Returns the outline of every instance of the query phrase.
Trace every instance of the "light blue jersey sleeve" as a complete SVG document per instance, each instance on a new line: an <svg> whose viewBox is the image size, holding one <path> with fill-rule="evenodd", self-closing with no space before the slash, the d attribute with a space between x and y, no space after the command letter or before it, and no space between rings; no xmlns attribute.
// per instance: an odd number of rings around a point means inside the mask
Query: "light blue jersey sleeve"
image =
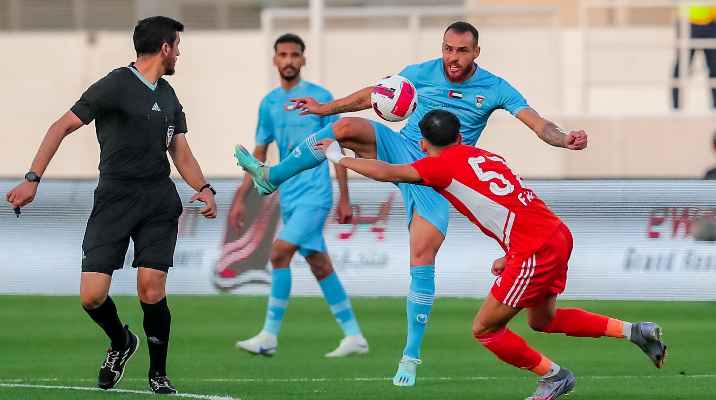
<svg viewBox="0 0 716 400"><path fill-rule="evenodd" d="M259 112L257 125L255 139L256 145L267 145L271 143L275 140L273 124L271 116L267 96L262 101L259 107Z"/></svg>
<svg viewBox="0 0 716 400"><path fill-rule="evenodd" d="M526 100L517 89L516 89L505 80L500 78L500 82L497 87L499 102L499 107L504 109L514 115L515 115L522 110L529 107L529 106Z"/></svg>

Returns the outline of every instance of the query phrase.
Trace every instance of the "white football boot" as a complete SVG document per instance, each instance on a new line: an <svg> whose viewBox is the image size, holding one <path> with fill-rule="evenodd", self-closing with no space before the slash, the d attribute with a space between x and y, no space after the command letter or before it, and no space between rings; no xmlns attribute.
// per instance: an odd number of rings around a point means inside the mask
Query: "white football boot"
<svg viewBox="0 0 716 400"><path fill-rule="evenodd" d="M337 348L333 351L325 354L325 357L334 358L345 357L354 354L364 354L369 352L369 348L367 340L361 335L345 336L340 342Z"/></svg>
<svg viewBox="0 0 716 400"><path fill-rule="evenodd" d="M249 339L242 341L238 341L236 344L237 347L253 354L267 356L271 356L276 352L278 344L276 336L267 332L263 331L257 335Z"/></svg>
<svg viewBox="0 0 716 400"><path fill-rule="evenodd" d="M396 386L414 386L416 381L416 374L417 366L421 364L421 360L413 358L403 355L399 363L398 369L393 379L393 384Z"/></svg>

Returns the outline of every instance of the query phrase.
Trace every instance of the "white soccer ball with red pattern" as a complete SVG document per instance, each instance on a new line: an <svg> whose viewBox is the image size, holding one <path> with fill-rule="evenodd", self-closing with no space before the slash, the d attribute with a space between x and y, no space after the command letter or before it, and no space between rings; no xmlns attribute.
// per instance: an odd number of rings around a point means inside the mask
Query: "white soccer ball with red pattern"
<svg viewBox="0 0 716 400"><path fill-rule="evenodd" d="M394 122L401 121L410 116L417 106L417 92L413 84L407 79L399 75L394 75L383 79L374 86L371 95L372 107L378 116L387 121Z"/></svg>

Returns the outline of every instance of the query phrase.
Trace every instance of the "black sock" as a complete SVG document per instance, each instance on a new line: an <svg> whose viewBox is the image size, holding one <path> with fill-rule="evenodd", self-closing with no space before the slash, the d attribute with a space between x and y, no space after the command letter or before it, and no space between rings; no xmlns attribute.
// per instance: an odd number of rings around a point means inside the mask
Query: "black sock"
<svg viewBox="0 0 716 400"><path fill-rule="evenodd" d="M125 330L118 316L116 307L111 297L108 296L102 305L94 309L88 309L83 307L86 312L105 332L110 339L112 349L116 350L120 350L127 347L128 338Z"/></svg>
<svg viewBox="0 0 716 400"><path fill-rule="evenodd" d="M165 297L162 300L154 304L140 303L144 313L144 319L143 324L147 339L150 361L149 376L166 376L166 360L167 356L170 332L171 316Z"/></svg>

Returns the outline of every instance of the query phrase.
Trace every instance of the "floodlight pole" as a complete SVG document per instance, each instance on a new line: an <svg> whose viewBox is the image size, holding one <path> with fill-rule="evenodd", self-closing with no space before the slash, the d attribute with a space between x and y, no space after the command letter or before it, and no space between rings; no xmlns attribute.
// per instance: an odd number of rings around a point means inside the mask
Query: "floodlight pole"
<svg viewBox="0 0 716 400"><path fill-rule="evenodd" d="M310 0L309 5L309 23L311 35L310 52L312 74L314 82L319 84L323 84L323 66L324 68L323 51L324 43L323 38L325 15L325 0Z"/></svg>

